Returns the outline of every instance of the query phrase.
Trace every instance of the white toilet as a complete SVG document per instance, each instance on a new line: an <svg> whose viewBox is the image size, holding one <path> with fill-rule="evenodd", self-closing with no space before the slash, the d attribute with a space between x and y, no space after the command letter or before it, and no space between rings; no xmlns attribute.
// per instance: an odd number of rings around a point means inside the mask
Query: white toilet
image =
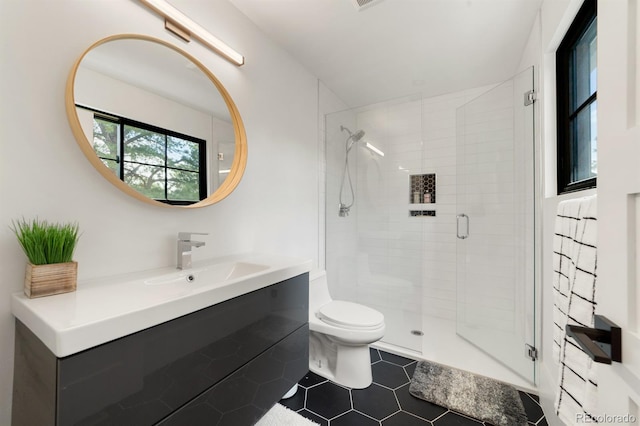
<svg viewBox="0 0 640 426"><path fill-rule="evenodd" d="M332 300L328 289L326 271L311 273L310 279L309 300L310 356L310 370L321 376L347 387L360 389L368 387L372 382L371 362L369 348L369 344L378 341L383 337L385 330L384 316L378 311L356 303Z"/></svg>

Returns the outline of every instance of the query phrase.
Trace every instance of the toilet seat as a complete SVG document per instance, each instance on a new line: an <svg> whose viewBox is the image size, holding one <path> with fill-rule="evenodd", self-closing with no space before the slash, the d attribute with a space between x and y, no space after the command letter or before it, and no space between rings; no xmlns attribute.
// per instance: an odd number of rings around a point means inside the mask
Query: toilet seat
<svg viewBox="0 0 640 426"><path fill-rule="evenodd" d="M344 301L333 301L322 306L318 312L317 317L324 322L339 327L353 329L361 329L366 330L379 328L384 322L384 316L379 312L366 306L355 303Z"/></svg>

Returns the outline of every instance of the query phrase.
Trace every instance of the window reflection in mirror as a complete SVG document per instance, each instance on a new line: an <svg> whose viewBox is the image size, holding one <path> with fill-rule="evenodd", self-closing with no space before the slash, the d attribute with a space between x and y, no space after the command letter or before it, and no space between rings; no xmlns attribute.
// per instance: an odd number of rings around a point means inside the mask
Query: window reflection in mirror
<svg viewBox="0 0 640 426"><path fill-rule="evenodd" d="M88 136L98 157L117 177L142 194L157 201L175 205L186 205L195 203L206 198L208 194L206 174L206 141L201 139L134 121L124 117L117 117L77 105L79 116L89 115L93 122L93 134Z"/></svg>

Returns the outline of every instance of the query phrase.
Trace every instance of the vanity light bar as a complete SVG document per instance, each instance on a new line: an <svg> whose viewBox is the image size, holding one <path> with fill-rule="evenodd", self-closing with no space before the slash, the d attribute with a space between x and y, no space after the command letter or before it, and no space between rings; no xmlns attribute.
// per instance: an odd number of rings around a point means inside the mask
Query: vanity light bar
<svg viewBox="0 0 640 426"><path fill-rule="evenodd" d="M234 50L177 9L164 0L139 0L144 4L151 9L165 18L165 27L186 41L190 41L191 36L197 39L205 45L231 62L239 66L244 65L244 56Z"/></svg>
<svg viewBox="0 0 640 426"><path fill-rule="evenodd" d="M374 146L368 142L366 142L366 148L367 148L377 154L384 157L385 154L379 149Z"/></svg>

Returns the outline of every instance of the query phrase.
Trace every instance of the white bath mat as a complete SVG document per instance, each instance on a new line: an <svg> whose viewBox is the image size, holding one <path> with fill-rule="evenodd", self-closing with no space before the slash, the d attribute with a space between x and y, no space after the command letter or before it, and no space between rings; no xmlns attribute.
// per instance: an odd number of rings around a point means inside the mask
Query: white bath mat
<svg viewBox="0 0 640 426"><path fill-rule="evenodd" d="M309 426L318 425L318 424L302 416L278 403L277 402L258 422L255 426Z"/></svg>

